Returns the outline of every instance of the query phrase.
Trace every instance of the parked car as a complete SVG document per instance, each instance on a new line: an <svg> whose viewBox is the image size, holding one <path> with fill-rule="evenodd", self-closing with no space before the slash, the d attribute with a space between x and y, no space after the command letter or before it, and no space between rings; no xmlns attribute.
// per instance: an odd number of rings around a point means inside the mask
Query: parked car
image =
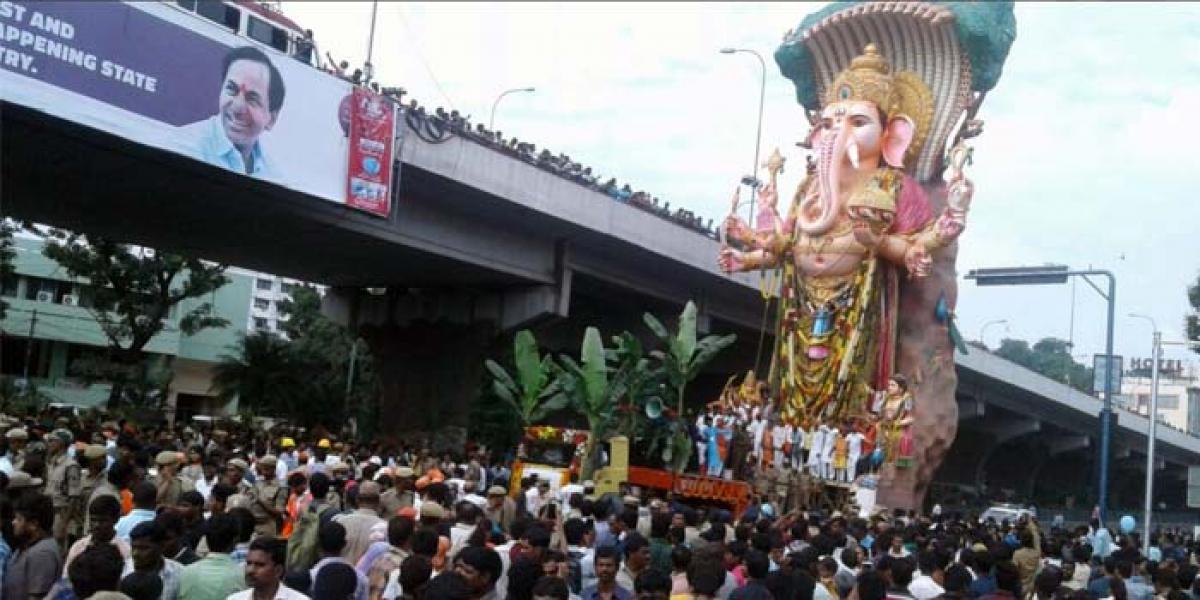
<svg viewBox="0 0 1200 600"><path fill-rule="evenodd" d="M998 504L990 507L980 515L980 522L986 522L989 518L998 523L1006 521L1012 523L1024 516L1035 518L1037 517L1036 509L1012 504Z"/></svg>

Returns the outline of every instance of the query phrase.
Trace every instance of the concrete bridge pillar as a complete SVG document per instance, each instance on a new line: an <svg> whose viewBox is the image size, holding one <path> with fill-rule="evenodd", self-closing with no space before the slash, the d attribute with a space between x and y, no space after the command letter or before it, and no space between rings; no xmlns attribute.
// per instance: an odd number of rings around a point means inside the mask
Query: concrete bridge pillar
<svg viewBox="0 0 1200 600"><path fill-rule="evenodd" d="M369 346L381 387L380 421L376 428L383 438L428 440L432 449L461 448L465 442L471 403L479 395L484 378L483 360L497 353L496 343L505 333L566 317L570 290L570 274L567 270L557 286L539 285L480 293L457 290L333 288L325 295L322 312L359 333Z"/></svg>

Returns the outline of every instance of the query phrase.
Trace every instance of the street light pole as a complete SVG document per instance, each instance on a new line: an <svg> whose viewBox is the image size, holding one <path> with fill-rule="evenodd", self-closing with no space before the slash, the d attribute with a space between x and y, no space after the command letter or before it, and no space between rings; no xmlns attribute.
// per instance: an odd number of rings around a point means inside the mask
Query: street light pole
<svg viewBox="0 0 1200 600"><path fill-rule="evenodd" d="M980 343L986 347L985 335L986 331L989 327L993 325L1004 324L1008 323L1007 319L999 319L997 320L993 320L986 323L981 327L980 332L979 339Z"/></svg>
<svg viewBox="0 0 1200 600"><path fill-rule="evenodd" d="M1143 522L1144 520L1142 550L1143 556L1149 556L1150 536L1152 519L1155 460L1156 431L1158 402L1159 366L1162 350L1162 344L1161 333L1152 317L1146 315L1130 313L1129 317L1144 319L1150 322L1153 330L1151 392L1147 447L1147 459Z"/></svg>
<svg viewBox="0 0 1200 600"><path fill-rule="evenodd" d="M370 83L373 78L374 68L372 61L378 4L378 0L375 0L372 5L372 9L369 36L366 60L364 64L364 76L363 85Z"/></svg>
<svg viewBox="0 0 1200 600"><path fill-rule="evenodd" d="M488 130L490 131L494 131L494 123L497 106L504 97L512 93L524 92L525 93L532 93L537 89L533 87L526 87L524 88L515 88L506 90L499 95L495 100L492 107L489 121Z"/></svg>
<svg viewBox="0 0 1200 600"><path fill-rule="evenodd" d="M723 54L747 53L753 55L760 62L761 73L759 101L754 160L750 174L755 183L756 192L758 187L757 173L759 166L759 162L761 146L761 137L765 98L766 67L765 62L761 55L753 49L735 48L726 47L719 50ZM752 223L755 218L755 210L756 194L752 192L750 203L750 217Z"/></svg>
<svg viewBox="0 0 1200 600"><path fill-rule="evenodd" d="M1108 477L1111 441L1113 381L1113 352L1115 309L1115 276L1111 271L1091 269L1083 270L1070 270L1065 264L1041 267L1021 267L978 269L971 270L964 278L976 281L977 285L1020 285L1065 284L1070 277L1081 277L1107 301L1107 315L1105 376L1103 387L1104 395L1100 418L1100 452L1097 481L1097 489L1099 516L1102 525L1106 521L1108 496ZM1108 280L1107 294L1092 283L1088 276L1105 276Z"/></svg>

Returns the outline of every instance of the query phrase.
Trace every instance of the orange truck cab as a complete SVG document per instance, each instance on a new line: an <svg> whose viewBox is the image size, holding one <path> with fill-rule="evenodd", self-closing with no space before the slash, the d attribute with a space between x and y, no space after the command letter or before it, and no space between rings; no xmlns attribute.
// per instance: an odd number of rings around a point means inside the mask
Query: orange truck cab
<svg viewBox="0 0 1200 600"><path fill-rule="evenodd" d="M629 440L621 435L609 440L610 465L596 471L593 476L596 497L609 493L621 493L622 483L669 493L677 499L687 503L718 505L731 510L736 517L741 515L750 503L752 492L751 486L745 482L684 473L674 473L670 471L629 465Z"/></svg>

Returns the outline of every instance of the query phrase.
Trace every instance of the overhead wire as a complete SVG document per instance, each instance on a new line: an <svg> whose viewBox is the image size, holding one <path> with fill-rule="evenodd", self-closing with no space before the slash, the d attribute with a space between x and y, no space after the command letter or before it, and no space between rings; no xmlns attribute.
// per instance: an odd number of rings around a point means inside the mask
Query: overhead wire
<svg viewBox="0 0 1200 600"><path fill-rule="evenodd" d="M439 92L453 111L457 109L456 105L445 91L436 75L433 71L420 48L417 37L413 32L404 13L404 9L402 3L395 4L400 21L405 30L408 35L408 39L412 41L412 46L414 53Z"/></svg>

